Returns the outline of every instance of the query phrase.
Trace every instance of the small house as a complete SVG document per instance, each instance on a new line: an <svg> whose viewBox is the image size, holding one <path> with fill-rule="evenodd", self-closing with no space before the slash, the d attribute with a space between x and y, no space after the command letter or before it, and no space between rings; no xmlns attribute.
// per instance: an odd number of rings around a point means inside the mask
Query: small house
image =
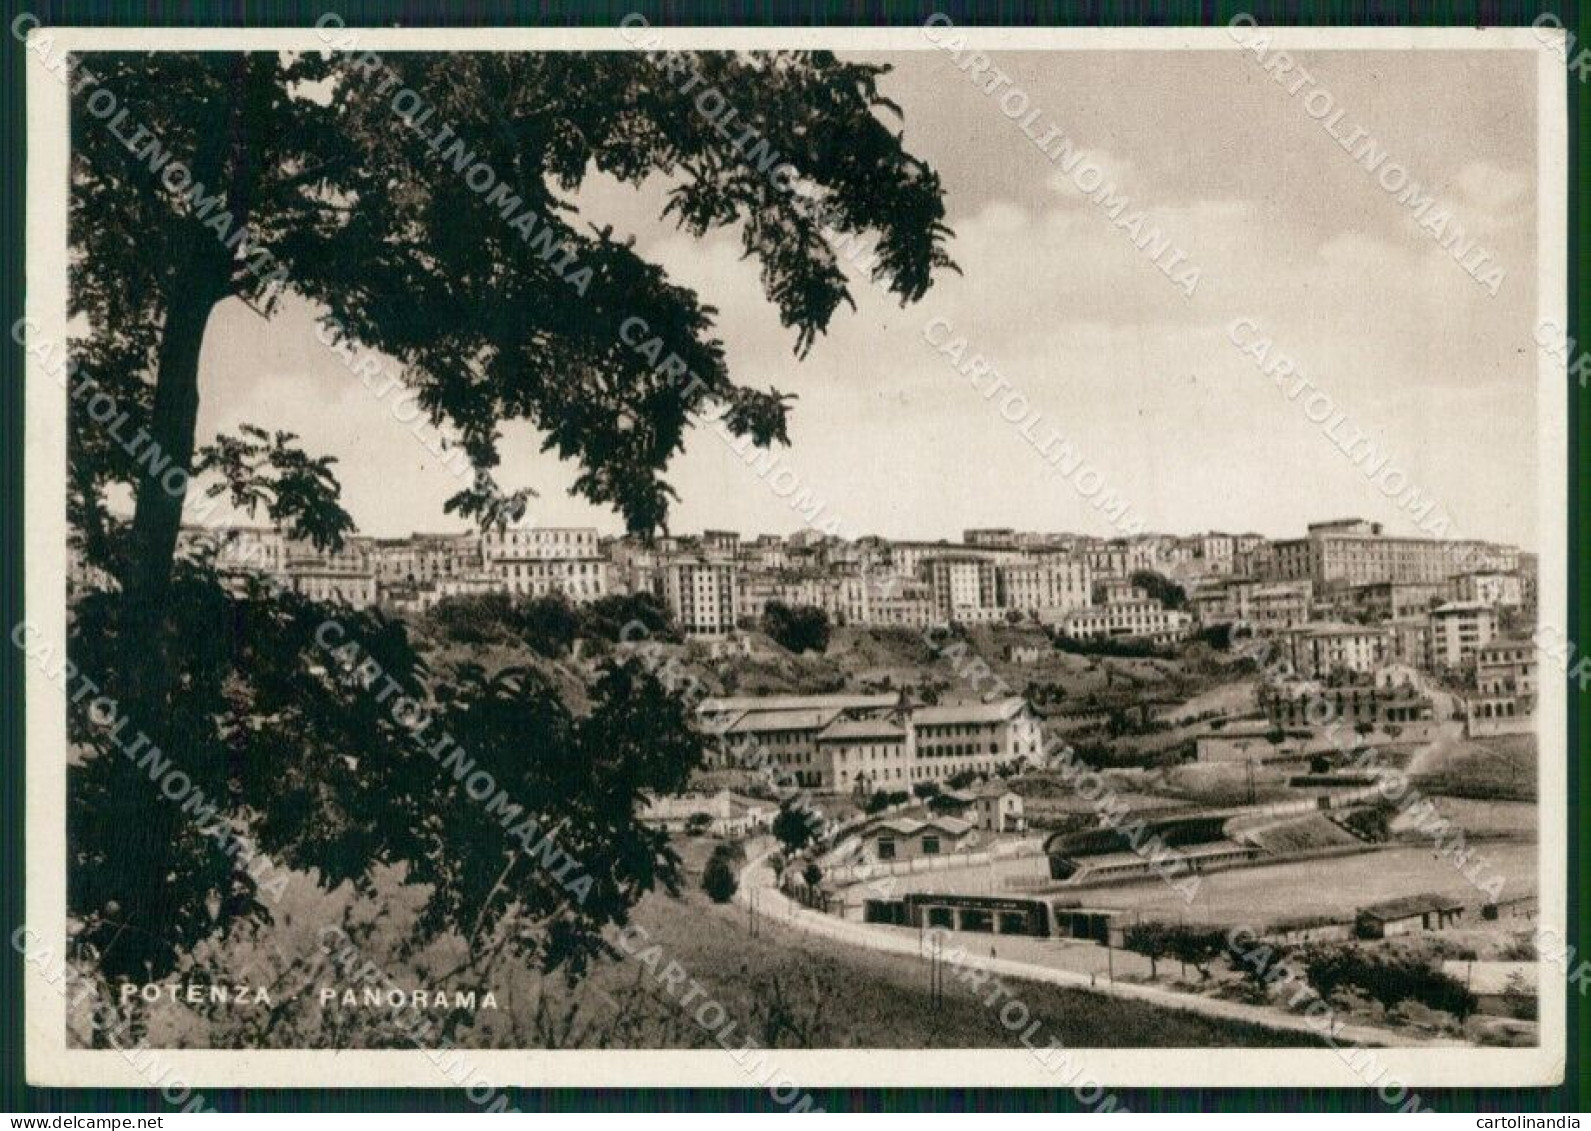
<svg viewBox="0 0 1591 1131"><path fill-rule="evenodd" d="M1456 925L1464 914L1462 901L1432 893L1422 893L1373 904L1359 909L1356 916L1356 933L1362 938L1383 938L1423 931L1441 930Z"/></svg>
<svg viewBox="0 0 1591 1131"><path fill-rule="evenodd" d="M865 856L882 863L939 856L969 850L975 842L975 830L970 822L954 817L934 817L924 821L908 818L896 818L879 822L864 830L861 835Z"/></svg>
<svg viewBox="0 0 1591 1131"><path fill-rule="evenodd" d="M976 827L986 831L1014 833L1026 830L1023 798L1013 790L1001 783L995 782L984 787L975 794Z"/></svg>

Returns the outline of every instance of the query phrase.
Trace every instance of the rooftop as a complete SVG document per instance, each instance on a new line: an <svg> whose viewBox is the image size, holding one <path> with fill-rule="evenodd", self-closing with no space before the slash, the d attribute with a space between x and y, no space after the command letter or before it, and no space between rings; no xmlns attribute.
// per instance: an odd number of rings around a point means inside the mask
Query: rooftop
<svg viewBox="0 0 1591 1131"><path fill-rule="evenodd" d="M1462 910L1464 901L1439 894L1426 892L1393 899L1365 906L1359 909L1359 915L1383 921L1397 920L1436 911Z"/></svg>
<svg viewBox="0 0 1591 1131"><path fill-rule="evenodd" d="M1019 697L1010 697L989 703L978 702L922 707L915 708L912 713L912 723L920 725L950 725L972 723L993 723L1005 721L1020 713L1025 708L1025 701Z"/></svg>
<svg viewBox="0 0 1591 1131"><path fill-rule="evenodd" d="M952 817L935 816L925 820L919 820L912 818L893 818L879 822L868 829L865 835L874 835L885 832L901 836L909 836L924 832L938 831L954 836L959 836L971 830L973 826L967 821Z"/></svg>
<svg viewBox="0 0 1591 1131"><path fill-rule="evenodd" d="M894 706L900 697L895 693L835 693L808 695L727 696L706 698L698 705L698 712L704 714L726 713L735 711L764 712L804 709L845 709Z"/></svg>
<svg viewBox="0 0 1591 1131"><path fill-rule="evenodd" d="M818 730L824 728L838 716L841 709L837 707L814 708L741 712L734 722L722 729L725 734L745 734L803 730Z"/></svg>
<svg viewBox="0 0 1591 1131"><path fill-rule="evenodd" d="M835 719L818 734L817 742L846 741L864 739L904 740L906 732L900 724L889 718L842 718Z"/></svg>

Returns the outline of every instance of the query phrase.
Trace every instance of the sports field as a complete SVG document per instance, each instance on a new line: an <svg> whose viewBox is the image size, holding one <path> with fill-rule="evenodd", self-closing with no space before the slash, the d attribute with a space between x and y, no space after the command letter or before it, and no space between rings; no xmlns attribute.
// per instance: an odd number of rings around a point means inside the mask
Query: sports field
<svg viewBox="0 0 1591 1131"><path fill-rule="evenodd" d="M1258 926L1277 920L1316 917L1344 919L1366 904L1427 891L1453 897L1472 907L1490 899L1430 846L1400 846L1371 852L1208 873L1198 877L1197 891L1190 903L1164 881L1154 877L1112 887L1072 890L1047 885L1037 891L1037 880L1048 875L1045 857L1029 857L966 869L894 877L896 892L1027 895L1069 899L1092 908L1138 910L1148 917ZM1536 890L1537 844L1525 842L1494 842L1475 845L1471 859L1481 862L1474 872L1483 884L1496 875L1503 879L1502 898L1533 894Z"/></svg>

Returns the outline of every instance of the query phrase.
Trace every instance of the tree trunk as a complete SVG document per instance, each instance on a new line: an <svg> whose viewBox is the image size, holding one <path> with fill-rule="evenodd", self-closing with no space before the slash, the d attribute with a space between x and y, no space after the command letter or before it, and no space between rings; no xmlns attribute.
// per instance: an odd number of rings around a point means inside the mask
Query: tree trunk
<svg viewBox="0 0 1591 1131"><path fill-rule="evenodd" d="M186 475L192 464L198 403L198 363L204 330L216 300L193 297L177 302L170 311L160 352L156 391L149 429L152 440L171 461L163 479L147 473L138 483L129 562L124 576L120 666L125 683L121 695L122 714L148 746L167 748L170 735L164 724L171 674L166 628L172 568L185 497ZM101 962L107 977L146 977L151 964L158 970L174 955L168 934L177 913L176 893L170 881L172 849L184 817L177 804L155 794L159 787L130 759L122 760L128 791L124 825L123 857L116 870L124 882L114 918L122 925ZM179 752L174 767L183 768Z"/></svg>
<svg viewBox="0 0 1591 1131"><path fill-rule="evenodd" d="M198 366L208 320L216 305L230 293L232 254L214 232L191 219L174 269L159 350L154 395L148 424L149 444L137 486L128 557L123 571L119 650L121 712L138 736L172 756L173 772L184 771L181 750L166 750L171 738L166 722L172 674L167 629L173 567L196 443L196 425L199 405ZM145 977L162 972L176 956L172 934L182 905L171 878L174 846L186 817L178 804L158 795L159 785L130 759L124 759L127 785L118 904L113 917L121 927L100 961L107 977ZM218 105L216 126L203 140L193 163L194 179L210 191L237 172L239 93L246 65L241 54L232 65L231 96Z"/></svg>
<svg viewBox="0 0 1591 1131"><path fill-rule="evenodd" d="M160 478L146 471L138 486L129 560L123 581L125 606L124 639L139 650L127 652L128 710L139 710L146 720L159 717L168 674L161 625L169 595L171 574L194 451L198 405L198 365L206 324L218 298L184 288L173 297L159 355L158 374L149 427L150 447L171 461Z"/></svg>

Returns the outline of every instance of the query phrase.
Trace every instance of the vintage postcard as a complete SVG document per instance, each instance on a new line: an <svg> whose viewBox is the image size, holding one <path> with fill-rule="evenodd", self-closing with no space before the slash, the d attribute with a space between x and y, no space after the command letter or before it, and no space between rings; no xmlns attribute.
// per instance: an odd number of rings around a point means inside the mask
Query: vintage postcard
<svg viewBox="0 0 1591 1131"><path fill-rule="evenodd" d="M27 619L6 629L27 660L27 922L10 937L26 962L29 1081L152 1087L190 1109L214 1086L459 1086L490 1111L513 1085L752 1086L801 1111L823 1085L1065 1087L1099 1111L1125 1086L1322 1085L1372 1089L1391 1110L1426 1109L1422 1087L1553 1084L1564 1077L1566 999L1591 980L1566 931L1566 697L1587 675L1566 639L1566 378L1585 367L1566 327L1566 50L1561 29L1135 29L964 28L942 15L896 29L663 29L638 16L586 31L371 29L332 13L299 30L60 29L16 19L28 53L28 312L11 330L27 350Z"/></svg>

